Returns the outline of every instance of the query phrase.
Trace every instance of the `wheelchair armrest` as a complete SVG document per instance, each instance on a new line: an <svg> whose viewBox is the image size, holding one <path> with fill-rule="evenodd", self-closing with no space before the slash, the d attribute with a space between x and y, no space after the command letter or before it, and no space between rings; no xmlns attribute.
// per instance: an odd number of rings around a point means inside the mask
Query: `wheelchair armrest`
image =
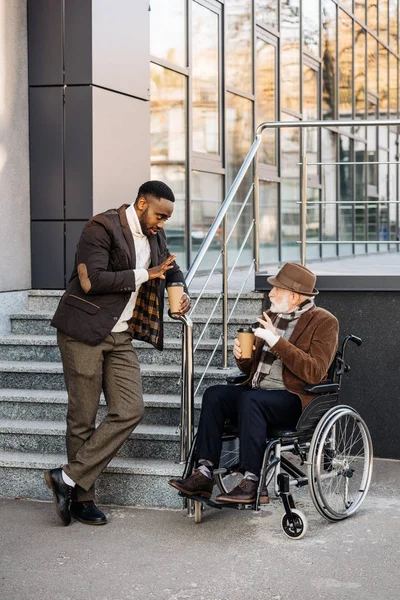
<svg viewBox="0 0 400 600"><path fill-rule="evenodd" d="M339 388L339 383L334 383L330 381L324 381L319 384L313 385L308 385L303 388L307 392L317 394L330 393L334 393L338 392Z"/></svg>
<svg viewBox="0 0 400 600"><path fill-rule="evenodd" d="M232 385L238 385L245 382L248 378L248 375L244 374L240 374L242 375L231 376L227 377L226 380L227 384Z"/></svg>

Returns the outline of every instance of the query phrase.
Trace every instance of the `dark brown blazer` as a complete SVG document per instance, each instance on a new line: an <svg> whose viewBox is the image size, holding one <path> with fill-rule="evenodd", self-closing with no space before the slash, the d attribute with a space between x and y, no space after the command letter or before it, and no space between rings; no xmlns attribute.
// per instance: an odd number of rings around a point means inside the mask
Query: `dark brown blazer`
<svg viewBox="0 0 400 600"><path fill-rule="evenodd" d="M271 350L283 364L283 381L286 389L301 398L303 409L315 396L304 391L304 386L308 384L317 384L325 379L336 352L338 343L338 321L330 312L318 307L313 307L300 317L289 339L285 340L281 337ZM251 359L239 359L236 363L242 372L249 375L249 382L255 373L265 341L256 337L256 348Z"/></svg>
<svg viewBox="0 0 400 600"><path fill-rule="evenodd" d="M112 209L91 218L84 227L77 247L74 270L52 320L52 326L82 342L92 345L98 345L107 337L119 319L129 300L132 292L136 289L135 275L133 271L136 267L136 259L134 241L126 216L127 204L117 209ZM184 281L184 277L178 265L174 261L172 269L166 272L166 280L156 279L147 282L141 286L137 304L142 309L136 313L136 319L142 320L136 333L134 321L130 324L133 337L149 342L159 349L163 348L163 315L165 282ZM164 231L160 231L149 238L151 253L151 266L158 266L170 255Z"/></svg>

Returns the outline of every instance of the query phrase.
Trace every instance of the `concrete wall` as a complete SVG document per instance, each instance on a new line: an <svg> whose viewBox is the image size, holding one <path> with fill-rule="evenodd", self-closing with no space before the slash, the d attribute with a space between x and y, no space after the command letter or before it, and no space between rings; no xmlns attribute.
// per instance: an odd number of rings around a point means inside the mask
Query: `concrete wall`
<svg viewBox="0 0 400 600"><path fill-rule="evenodd" d="M0 291L27 289L31 286L30 217L29 178L28 106L27 39L27 27L26 0L0 0L0 212Z"/></svg>

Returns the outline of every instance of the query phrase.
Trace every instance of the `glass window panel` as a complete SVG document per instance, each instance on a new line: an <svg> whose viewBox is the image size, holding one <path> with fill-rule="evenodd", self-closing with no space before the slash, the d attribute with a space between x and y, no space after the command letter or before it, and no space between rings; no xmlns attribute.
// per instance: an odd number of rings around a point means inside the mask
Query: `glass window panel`
<svg viewBox="0 0 400 600"><path fill-rule="evenodd" d="M398 0L389 0L389 43L393 51L397 52L398 46Z"/></svg>
<svg viewBox="0 0 400 600"><path fill-rule="evenodd" d="M379 36L387 43L389 38L388 21L388 0L379 0Z"/></svg>
<svg viewBox="0 0 400 600"><path fill-rule="evenodd" d="M303 3L303 35L304 49L314 55L318 57L320 53L319 42L320 16L319 4L320 0L308 0Z"/></svg>
<svg viewBox="0 0 400 600"><path fill-rule="evenodd" d="M354 10L355 16L359 19L364 23L366 22L366 0L354 0Z"/></svg>
<svg viewBox="0 0 400 600"><path fill-rule="evenodd" d="M366 225L366 207L365 203L366 199L366 182L365 177L366 171L364 164L355 165L355 201L361 205L355 205L355 240L367 240ZM355 162L362 163L366 161L366 147L364 143L359 141L355 141ZM358 254L365 252L365 245L357 244L354 249L355 253Z"/></svg>
<svg viewBox="0 0 400 600"><path fill-rule="evenodd" d="M320 199L320 190L313 188L307 188L307 216L306 239L309 240L320 240L320 206L318 203ZM314 258L318 258L320 255L320 244L307 244L306 253L307 251L307 260Z"/></svg>
<svg viewBox="0 0 400 600"><path fill-rule="evenodd" d="M388 51L380 44L378 44L379 52L379 110L381 118L387 118L388 108Z"/></svg>
<svg viewBox="0 0 400 600"><path fill-rule="evenodd" d="M396 175L397 171L397 165L391 164L389 167L389 201L397 201L397 179ZM396 219L397 211L397 205L392 203L393 204L389 204L389 234L391 240L397 240L397 235ZM389 150L390 162L397 162L397 156L396 135L390 132L390 141ZM393 246L393 248L397 248L397 246Z"/></svg>
<svg viewBox="0 0 400 600"><path fill-rule="evenodd" d="M275 121L277 117L277 101L276 78L276 46L258 38L256 42L256 124L267 121ZM272 165L276 165L276 131L266 129L263 134L262 143L259 150L258 158L260 162Z"/></svg>
<svg viewBox="0 0 400 600"><path fill-rule="evenodd" d="M352 71L353 55L353 43L352 28L353 20L343 11L339 9L339 52L338 56L339 74L339 113L340 117L352 118L352 95L353 75Z"/></svg>
<svg viewBox="0 0 400 600"><path fill-rule="evenodd" d="M282 154L281 177L282 177L281 190L282 252L282 260L300 260L300 248L298 242L300 239L300 206L298 203L300 200L300 168L298 164L300 156L300 133L299 128L289 129L283 128L281 131L281 140L282 146L285 150ZM286 120L291 120L296 121L293 117L286 116Z"/></svg>
<svg viewBox="0 0 400 600"><path fill-rule="evenodd" d="M390 112L390 118L395 118L397 113L398 86L398 61L397 57L390 53L389 56L389 84L390 88L389 92L390 106L389 110Z"/></svg>
<svg viewBox="0 0 400 600"><path fill-rule="evenodd" d="M318 72L306 65L304 66L303 88L303 120L318 120ZM307 128L307 155L309 164L318 162L319 153L318 150L318 142L319 138L318 129L314 128ZM308 168L308 176L318 176L319 172L319 169L317 165L310 164Z"/></svg>
<svg viewBox="0 0 400 600"><path fill-rule="evenodd" d="M300 113L300 0L289 0L281 3L281 71L282 75L281 82L281 106Z"/></svg>
<svg viewBox="0 0 400 600"><path fill-rule="evenodd" d="M353 140L343 135L339 135L339 162L341 163L339 169L339 181L340 185L339 192L339 198L341 203L339 206L339 240L344 241L353 239L353 205L349 204L344 204L346 201L353 202L353 165L345 163L353 162ZM352 253L352 245L340 244L339 251L340 256L347 255Z"/></svg>
<svg viewBox="0 0 400 600"><path fill-rule="evenodd" d="M367 0L367 22L368 26L372 31L377 32L377 21L378 7L377 9L378 4L377 0Z"/></svg>
<svg viewBox="0 0 400 600"><path fill-rule="evenodd" d="M368 162L376 163L378 159L377 152L377 127L366 127L367 135L367 148ZM368 166L368 185L373 186L377 186L377 164L372 164ZM377 110L376 104L371 101L368 101L368 119L373 120L378 119Z"/></svg>
<svg viewBox="0 0 400 600"><path fill-rule="evenodd" d="M228 85L252 93L252 0L231 0L225 6L227 36L226 40L226 76Z"/></svg>
<svg viewBox="0 0 400 600"><path fill-rule="evenodd" d="M337 238L337 204L333 204L337 202L337 168L335 164L331 164L337 162L337 134L333 132L323 128L321 132L322 140L321 150L322 162L326 164L321 168L322 200L325 204L321 205L322 240L328 241L329 240L335 241ZM322 251L324 257L336 256L336 244L323 244Z"/></svg>
<svg viewBox="0 0 400 600"><path fill-rule="evenodd" d="M253 128L252 121L252 101L228 92L226 113L227 127L227 182L229 187L235 178L252 143ZM252 199L250 198L232 234L229 244L229 260L232 264L237 255L237 251L240 247L252 222ZM240 186L228 212L228 232L230 232L238 213L244 202L252 184L252 172L249 170ZM249 265L252 258L251 241L252 239L250 235L248 242L241 255L238 265Z"/></svg>
<svg viewBox="0 0 400 600"><path fill-rule="evenodd" d="M367 45L368 56L367 61L368 65L367 78L368 90L373 93L377 94L377 60L378 56L377 49L377 43L375 39L368 33L367 40L368 47Z"/></svg>
<svg viewBox="0 0 400 600"><path fill-rule="evenodd" d="M344 7L351 11L353 10L353 0L340 0L340 4Z"/></svg>
<svg viewBox="0 0 400 600"><path fill-rule="evenodd" d="M278 245L279 241L278 232L279 228L278 215L278 184L270 182L260 181L259 195L260 209L259 236L260 234L260 260L261 264L265 264L270 263L279 259Z"/></svg>
<svg viewBox="0 0 400 600"><path fill-rule="evenodd" d="M151 0L150 23L150 44L151 54L182 66L186 66L185 13L185 0L155 0Z"/></svg>
<svg viewBox="0 0 400 600"><path fill-rule="evenodd" d="M186 167L186 77L157 65L151 64L151 178L164 181L173 189L176 199L174 213L166 227L170 249L178 254L178 262L184 268L186 264L185 241L185 205L186 191L185 187Z"/></svg>
<svg viewBox="0 0 400 600"><path fill-rule="evenodd" d="M366 33L364 29L355 24L355 28L354 32L355 38L354 61L354 82L355 104L356 117L361 118L365 118L365 113L366 105L365 107L366 96L365 92L366 80L365 57L365 47Z"/></svg>
<svg viewBox="0 0 400 600"><path fill-rule="evenodd" d="M387 201L388 199L388 164L379 164L379 203L380 201L379 210L379 238L381 241L385 241L389 239L389 213ZM388 162L388 152L381 149L379 151L379 159L380 163ZM380 250L383 251L388 249L385 245L380 245Z"/></svg>
<svg viewBox="0 0 400 600"><path fill-rule="evenodd" d="M219 18L216 13L198 4L193 1L193 22L192 51L193 75L192 79L193 95L193 151L215 154L219 154Z"/></svg>
<svg viewBox="0 0 400 600"><path fill-rule="evenodd" d="M197 171L193 171L192 176L191 205L192 227L191 238L192 236L192 249L193 255L197 253L214 220L223 199L223 179L221 175ZM222 226L217 232L206 256L201 265L201 270L212 268L221 249L221 242Z"/></svg>
<svg viewBox="0 0 400 600"><path fill-rule="evenodd" d="M278 8L279 0L256 0L255 7L256 5L256 20L259 24L278 29Z"/></svg>
<svg viewBox="0 0 400 600"><path fill-rule="evenodd" d="M323 118L330 119L335 119L335 84L336 62L336 5L330 0L323 0L322 7L322 58L323 80L323 95L322 104Z"/></svg>

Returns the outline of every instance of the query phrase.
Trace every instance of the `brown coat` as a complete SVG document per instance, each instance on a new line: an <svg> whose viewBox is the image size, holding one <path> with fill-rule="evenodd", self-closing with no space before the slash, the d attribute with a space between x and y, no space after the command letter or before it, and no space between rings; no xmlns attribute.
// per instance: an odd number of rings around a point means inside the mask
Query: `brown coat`
<svg viewBox="0 0 400 600"><path fill-rule="evenodd" d="M326 376L335 355L338 343L338 321L330 312L318 307L313 307L300 317L288 341L281 337L271 350L283 364L283 381L286 389L301 398L303 409L315 396L304 391L304 385L320 383ZM265 341L256 337L256 348L251 359L237 359L237 365L242 372L249 375L249 382L255 373Z"/></svg>

